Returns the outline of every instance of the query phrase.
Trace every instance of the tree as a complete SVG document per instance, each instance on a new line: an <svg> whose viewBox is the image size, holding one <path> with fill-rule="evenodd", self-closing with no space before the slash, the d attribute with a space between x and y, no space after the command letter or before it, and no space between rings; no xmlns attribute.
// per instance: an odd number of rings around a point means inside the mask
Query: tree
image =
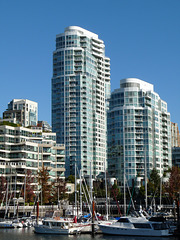
<svg viewBox="0 0 180 240"><path fill-rule="evenodd" d="M106 196L105 184L104 181L98 180L97 180L93 182L93 187L94 195L98 198L105 198Z"/></svg>
<svg viewBox="0 0 180 240"><path fill-rule="evenodd" d="M70 175L66 178L66 182L71 183L75 183L75 176L71 175Z"/></svg>
<svg viewBox="0 0 180 240"><path fill-rule="evenodd" d="M122 195L120 190L117 185L117 184L114 183L111 189L111 198L112 196L114 200L118 200L118 201L122 200Z"/></svg>
<svg viewBox="0 0 180 240"><path fill-rule="evenodd" d="M165 189L169 195L170 198L172 202L176 201L175 202L177 206L176 211L177 209L177 218L179 221L179 203L180 187L180 168L175 166L173 166L170 172L170 175L169 180L165 185Z"/></svg>
<svg viewBox="0 0 180 240"><path fill-rule="evenodd" d="M40 171L39 169L38 176L38 182L40 187L41 187L40 191L41 191L40 195L41 203L43 204L47 204L51 198L51 196L52 184L51 184L48 182L50 177L46 166L45 168L43 163L41 170L40 168Z"/></svg>
<svg viewBox="0 0 180 240"><path fill-rule="evenodd" d="M66 199L67 197L67 195L66 190L67 192L66 184L64 180L58 177L57 177L56 181L52 184L52 194L51 201L57 203L58 203L58 200Z"/></svg>
<svg viewBox="0 0 180 240"><path fill-rule="evenodd" d="M0 179L0 201L2 204L5 195L6 193L7 183L5 177L1 176Z"/></svg>
<svg viewBox="0 0 180 240"><path fill-rule="evenodd" d="M158 172L155 168L151 171L147 184L147 192L148 196L151 196L152 198L157 197L159 196L160 190L160 177ZM141 185L141 186L137 192L137 194L135 191L136 199L136 203L141 204L144 202L145 198L145 185Z"/></svg>
<svg viewBox="0 0 180 240"><path fill-rule="evenodd" d="M165 185L165 189L169 195L169 196L173 202L174 199L177 203L179 201L180 185L180 168L175 166L173 166L170 172L170 175L169 180Z"/></svg>
<svg viewBox="0 0 180 240"><path fill-rule="evenodd" d="M26 173L25 184L26 184L25 189L24 188L23 190L23 194L22 194L24 198L24 190L25 190L25 201L28 203L35 201L34 200L35 195L32 183L34 183L34 177L33 179L31 170L28 169Z"/></svg>
<svg viewBox="0 0 180 240"><path fill-rule="evenodd" d="M147 185L148 195L151 194L153 197L158 196L159 196L160 188L160 177L157 170L155 168L151 171L149 180Z"/></svg>

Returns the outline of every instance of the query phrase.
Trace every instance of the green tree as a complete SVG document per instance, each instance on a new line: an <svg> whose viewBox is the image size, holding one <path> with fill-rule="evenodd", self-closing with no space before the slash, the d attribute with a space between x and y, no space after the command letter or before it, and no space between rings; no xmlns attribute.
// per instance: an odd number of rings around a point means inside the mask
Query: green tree
<svg viewBox="0 0 180 240"><path fill-rule="evenodd" d="M52 184L52 194L51 201L55 203L58 203L58 198L59 196L59 200L66 199L67 199L68 196L66 192L67 192L66 183L64 180L58 177L57 177L56 181Z"/></svg>
<svg viewBox="0 0 180 240"><path fill-rule="evenodd" d="M104 181L97 180L93 182L93 187L94 195L98 198L105 198L106 196L105 184Z"/></svg>
<svg viewBox="0 0 180 240"><path fill-rule="evenodd" d="M145 188L143 185L139 188L136 201L138 203L142 203L144 201L145 197Z"/></svg>
<svg viewBox="0 0 180 240"><path fill-rule="evenodd" d="M148 195L152 195L154 197L159 196L160 190L160 177L157 170L155 168L151 171L149 179L147 186Z"/></svg>
<svg viewBox="0 0 180 240"><path fill-rule="evenodd" d="M66 182L71 183L75 183L75 176L71 175L69 175L65 180Z"/></svg>
<svg viewBox="0 0 180 240"><path fill-rule="evenodd" d="M120 190L118 186L116 186L118 185L114 183L111 189L111 197L115 200L120 201L118 200L122 200L122 196L124 195L122 195Z"/></svg>

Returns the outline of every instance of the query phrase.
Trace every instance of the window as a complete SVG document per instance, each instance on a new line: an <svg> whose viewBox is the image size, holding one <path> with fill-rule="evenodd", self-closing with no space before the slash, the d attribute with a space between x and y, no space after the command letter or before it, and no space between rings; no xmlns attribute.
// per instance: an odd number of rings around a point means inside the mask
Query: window
<svg viewBox="0 0 180 240"><path fill-rule="evenodd" d="M121 218L117 221L120 222L124 222L129 223L129 222L128 218Z"/></svg>
<svg viewBox="0 0 180 240"><path fill-rule="evenodd" d="M139 223L135 223L133 224L135 228L146 228L150 229L151 227L151 225L149 224Z"/></svg>

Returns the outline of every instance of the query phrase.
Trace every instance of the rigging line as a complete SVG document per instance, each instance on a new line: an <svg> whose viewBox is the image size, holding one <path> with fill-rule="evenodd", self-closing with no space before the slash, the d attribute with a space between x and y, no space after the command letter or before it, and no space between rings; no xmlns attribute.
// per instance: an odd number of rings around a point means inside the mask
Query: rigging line
<svg viewBox="0 0 180 240"><path fill-rule="evenodd" d="M113 187L109 180L108 181L114 196L118 209L118 211L120 215L121 217L122 215L122 214L120 210L120 207L115 194ZM108 175L108 171L107 174ZM108 177L109 177L110 176L108 176Z"/></svg>
<svg viewBox="0 0 180 240"><path fill-rule="evenodd" d="M90 206L91 203L92 206L92 202L93 202L90 196L90 194L88 190L86 182L83 176L81 177L83 177L82 181L83 179L82 183L83 183L84 182L86 189L86 191L85 190L83 184L82 185L83 190L85 195L86 200L88 205L89 211L92 217L92 212ZM87 191L88 194L88 196L90 201L90 204L87 198L86 193ZM80 173L77 167L77 172L80 177ZM96 213L95 211L95 216L98 221L98 218Z"/></svg>
<svg viewBox="0 0 180 240"><path fill-rule="evenodd" d="M87 185L87 184L83 176L81 177L83 177L83 181L85 185L87 194L88 194L89 199L88 204L93 204L92 203L92 202L89 191ZM77 168L78 175L81 176L79 174L79 170ZM83 184L82 185L83 187ZM90 200L90 203L89 202Z"/></svg>
<svg viewBox="0 0 180 240"><path fill-rule="evenodd" d="M85 195L86 201L88 205L89 211L91 214L92 215L92 213L90 208L90 203L89 203L89 200L87 199L87 196L86 193L88 193L88 196L90 200L90 195L89 195L89 192L87 188L87 185L85 180L84 177L82 178L83 181L82 181L82 183L84 182L84 185L82 184L82 187ZM78 175L79 175L79 170L77 169ZM84 185L85 185L86 189L84 188ZM85 191L86 190L86 191Z"/></svg>
<svg viewBox="0 0 180 240"><path fill-rule="evenodd" d="M135 184L134 184L132 192L132 193L131 195L130 189L127 183L127 179L126 178L126 182L128 189L130 197L130 200L128 208L127 213L128 214L130 208L131 202L132 200L132 204L135 211L135 204L134 206L133 196L135 188Z"/></svg>

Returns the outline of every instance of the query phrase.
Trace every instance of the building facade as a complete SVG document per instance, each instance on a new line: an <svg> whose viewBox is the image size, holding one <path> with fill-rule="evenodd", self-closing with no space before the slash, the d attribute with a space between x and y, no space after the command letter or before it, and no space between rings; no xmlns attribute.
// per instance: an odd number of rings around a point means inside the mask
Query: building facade
<svg viewBox="0 0 180 240"><path fill-rule="evenodd" d="M160 175L172 165L171 158L171 131L170 114L167 110L167 104L165 101L161 100L158 94L154 92L153 85L138 79L132 78L120 80L120 88L113 91L111 95L108 116L108 171L110 176L117 178L119 185L123 186L125 178L131 187L135 183L139 188L143 183L146 175L148 178L152 169L155 167Z"/></svg>
<svg viewBox="0 0 180 240"><path fill-rule="evenodd" d="M106 131L107 127L106 120L106 111L108 107L107 99L110 95L110 59L105 56L105 46L103 41L98 38L98 35L79 27L72 26L65 29L65 32L56 36L56 49L53 53L53 66L52 89L52 129L57 135L57 142L66 145L66 175L74 174L75 161L79 170L81 169L83 175L90 175L90 168L94 177L104 170L104 166L106 159Z"/></svg>
<svg viewBox="0 0 180 240"><path fill-rule="evenodd" d="M38 117L38 105L36 102L25 99L13 99L12 101L8 103L8 108L7 110L3 112L3 119L8 119L8 121L15 122L18 124L19 124L26 127L29 126L35 126L37 125Z"/></svg>
<svg viewBox="0 0 180 240"><path fill-rule="evenodd" d="M45 132L52 132L52 128L47 121L38 121L37 126L43 128L41 129Z"/></svg>
<svg viewBox="0 0 180 240"><path fill-rule="evenodd" d="M50 181L54 181L58 177L65 179L65 149L64 145L60 145L56 144L56 134L43 132L41 128L29 128L14 126L14 127L7 125L0 124L0 175L6 178L10 186L12 186L11 189L16 189L17 192L20 192L24 183L25 176L30 169L31 174L34 179L34 185L37 185L38 181L37 178L38 170L42 168L42 164L47 168L50 177Z"/></svg>
<svg viewBox="0 0 180 240"><path fill-rule="evenodd" d="M178 124L176 123L171 122L171 143L172 147L180 147L180 137L179 133Z"/></svg>
<svg viewBox="0 0 180 240"><path fill-rule="evenodd" d="M172 147L172 165L180 168L180 147Z"/></svg>

